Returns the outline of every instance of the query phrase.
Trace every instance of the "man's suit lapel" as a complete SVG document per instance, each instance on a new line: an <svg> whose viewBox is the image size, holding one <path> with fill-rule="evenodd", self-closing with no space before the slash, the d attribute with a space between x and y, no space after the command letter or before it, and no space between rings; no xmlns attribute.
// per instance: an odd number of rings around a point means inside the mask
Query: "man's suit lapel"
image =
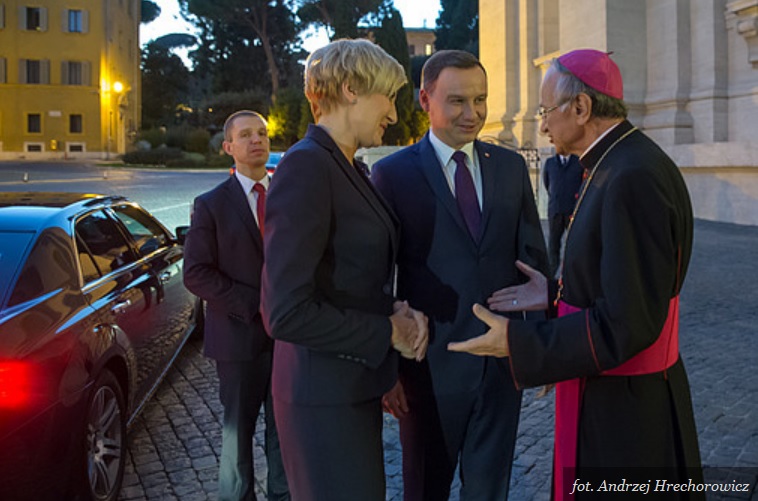
<svg viewBox="0 0 758 501"><path fill-rule="evenodd" d="M482 218L481 235L482 239L487 233L487 229L488 223L492 215L492 209L495 198L498 191L497 184L498 179L497 172L497 167L492 156L491 148L487 144L477 140L474 145L475 151L477 153L482 177Z"/></svg>
<svg viewBox="0 0 758 501"><path fill-rule="evenodd" d="M435 195L450 214L460 229L470 240L473 245L477 245L471 236L445 176L435 151L431 143L428 134L419 142L419 148L418 153L420 157L419 165L431 188Z"/></svg>
<svg viewBox="0 0 758 501"><path fill-rule="evenodd" d="M241 185L233 174L225 184L225 188L228 194L231 204L243 222L246 228L251 234L254 241L261 249L263 245L261 233L253 215L247 197Z"/></svg>

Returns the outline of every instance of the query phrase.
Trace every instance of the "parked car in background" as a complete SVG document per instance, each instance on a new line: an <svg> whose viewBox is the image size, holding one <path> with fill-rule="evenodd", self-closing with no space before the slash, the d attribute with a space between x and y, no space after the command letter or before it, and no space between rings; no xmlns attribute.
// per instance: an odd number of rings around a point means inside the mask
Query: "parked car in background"
<svg viewBox="0 0 758 501"><path fill-rule="evenodd" d="M273 174L278 164L281 160L285 152L270 152L268 162L267 160L266 167L269 174Z"/></svg>
<svg viewBox="0 0 758 501"><path fill-rule="evenodd" d="M70 193L0 193L0 499L48 499L117 500L125 466L127 429L151 395L191 333L195 298L182 285L183 243L140 206L121 197Z"/></svg>

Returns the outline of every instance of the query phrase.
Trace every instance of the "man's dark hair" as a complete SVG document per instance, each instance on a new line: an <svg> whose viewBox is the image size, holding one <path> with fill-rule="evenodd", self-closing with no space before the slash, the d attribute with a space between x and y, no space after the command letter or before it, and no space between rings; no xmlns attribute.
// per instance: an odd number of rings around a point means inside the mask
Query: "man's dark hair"
<svg viewBox="0 0 758 501"><path fill-rule="evenodd" d="M486 71L481 63L476 56L468 52L459 50L442 50L435 53L427 60L422 69L421 78L421 86L427 93L431 93L442 70L450 67L462 69L467 69L477 67L481 68L486 77Z"/></svg>

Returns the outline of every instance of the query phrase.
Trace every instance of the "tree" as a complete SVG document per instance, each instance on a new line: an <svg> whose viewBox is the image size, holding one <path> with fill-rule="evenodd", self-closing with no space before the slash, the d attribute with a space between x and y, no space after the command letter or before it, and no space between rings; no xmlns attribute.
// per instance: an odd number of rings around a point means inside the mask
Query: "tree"
<svg viewBox="0 0 758 501"><path fill-rule="evenodd" d="M374 36L376 43L397 60L404 67L408 83L398 91L396 102L398 118L397 123L386 130L383 143L393 145L404 145L408 143L411 135L410 125L414 106L413 89L411 78L409 48L401 14L393 6L388 6L383 13L380 27L374 30Z"/></svg>
<svg viewBox="0 0 758 501"><path fill-rule="evenodd" d="M300 0L300 8L296 11L305 26L314 25L321 26L333 30L330 39L349 38L357 38L359 34L358 23L368 15L377 13L384 4L386 0Z"/></svg>
<svg viewBox="0 0 758 501"><path fill-rule="evenodd" d="M141 0L141 23L146 24L151 22L157 18L161 14L161 9L155 2L148 0Z"/></svg>
<svg viewBox="0 0 758 501"><path fill-rule="evenodd" d="M197 112L195 115L196 124L207 129L215 131L221 130L225 121L228 116L237 111L243 109L249 109L260 112L265 116L268 112L268 95L260 89L252 89L239 92L225 92L214 94L201 102L197 107Z"/></svg>
<svg viewBox="0 0 758 501"><path fill-rule="evenodd" d="M215 51L217 56L223 57L223 51L234 45L236 62L247 61L237 57L237 49L245 49L249 54L254 47L260 47L265 58L270 82L271 100L273 101L279 89L281 77L278 62L291 59L291 52L298 53L299 45L296 35L294 14L289 7L288 0L179 0L181 8L204 33L200 40L205 43L205 54L201 50L198 55L203 56Z"/></svg>
<svg viewBox="0 0 758 501"><path fill-rule="evenodd" d="M271 106L268 116L268 128L272 143L272 145L275 149L284 150L291 146L302 136L299 132L299 128L300 124L303 119L302 114L304 110L303 103L307 102L301 88L288 87L281 90L275 104Z"/></svg>
<svg viewBox="0 0 758 501"><path fill-rule="evenodd" d="M178 33L172 33L157 38L152 42L159 46L167 49L171 49L185 47L190 47L197 44L197 40L193 35Z"/></svg>
<svg viewBox="0 0 758 501"><path fill-rule="evenodd" d="M478 3L470 0L440 0L441 11L437 22L435 48L439 50L446 49L454 49L465 50L478 55L478 22L479 18L478 9Z"/></svg>
<svg viewBox="0 0 758 501"><path fill-rule="evenodd" d="M197 84L196 97L202 99L223 92L241 92L252 88L263 89L270 94L270 80L267 76L268 72L267 61L260 45L256 45L249 37L249 31L237 25L228 25L213 21L204 20L195 24L200 27L198 48L190 53L193 63L193 78Z"/></svg>
<svg viewBox="0 0 758 501"><path fill-rule="evenodd" d="M171 52L167 47L151 42L143 49L141 58L142 74L142 123L146 129L172 119L177 106L187 98L189 71L179 57Z"/></svg>

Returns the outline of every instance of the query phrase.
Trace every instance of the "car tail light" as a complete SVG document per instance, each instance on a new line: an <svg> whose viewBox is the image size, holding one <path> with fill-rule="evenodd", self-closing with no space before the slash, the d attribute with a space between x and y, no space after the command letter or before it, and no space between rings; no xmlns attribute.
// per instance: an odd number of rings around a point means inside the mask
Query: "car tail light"
<svg viewBox="0 0 758 501"><path fill-rule="evenodd" d="M0 409L18 408L27 405L31 399L31 387L32 385L29 365L23 362L15 361L0 361Z"/></svg>

